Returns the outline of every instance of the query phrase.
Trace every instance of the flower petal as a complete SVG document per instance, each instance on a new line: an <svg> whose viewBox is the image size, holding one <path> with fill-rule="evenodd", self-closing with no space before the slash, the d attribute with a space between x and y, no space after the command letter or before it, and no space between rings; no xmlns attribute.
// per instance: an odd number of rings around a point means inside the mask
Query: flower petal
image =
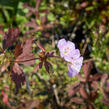
<svg viewBox="0 0 109 109"><path fill-rule="evenodd" d="M72 54L72 56L75 60L76 59L80 57L80 50L79 49L75 49Z"/></svg>
<svg viewBox="0 0 109 109"><path fill-rule="evenodd" d="M75 48L75 44L73 42L69 41L67 41L67 45L65 46L69 46L70 49L74 50Z"/></svg>
<svg viewBox="0 0 109 109"><path fill-rule="evenodd" d="M73 77L77 75L79 72L77 72L74 68L73 70L70 64L68 66L68 73L69 77Z"/></svg>
<svg viewBox="0 0 109 109"><path fill-rule="evenodd" d="M75 49L75 44L73 42L69 41L67 41L65 45L64 43L64 45L60 47L60 52L66 56L71 58L72 56L73 58L73 53ZM65 58L64 55L63 57Z"/></svg>
<svg viewBox="0 0 109 109"><path fill-rule="evenodd" d="M56 46L60 49L62 49L65 44L66 46L66 41L63 37L63 39L61 39L58 41L58 45Z"/></svg>
<svg viewBox="0 0 109 109"><path fill-rule="evenodd" d="M80 58L73 60L72 61L71 68L78 72L80 72L81 67L83 62L83 57L80 57Z"/></svg>
<svg viewBox="0 0 109 109"><path fill-rule="evenodd" d="M71 62L72 60L72 58L68 56L64 56L64 58L67 62Z"/></svg>
<svg viewBox="0 0 109 109"><path fill-rule="evenodd" d="M81 65L78 65L75 64L71 65L71 68L77 72L79 73L81 68Z"/></svg>
<svg viewBox="0 0 109 109"><path fill-rule="evenodd" d="M74 63L74 64L78 65L82 65L83 61L83 57L82 56L78 58L73 61Z"/></svg>

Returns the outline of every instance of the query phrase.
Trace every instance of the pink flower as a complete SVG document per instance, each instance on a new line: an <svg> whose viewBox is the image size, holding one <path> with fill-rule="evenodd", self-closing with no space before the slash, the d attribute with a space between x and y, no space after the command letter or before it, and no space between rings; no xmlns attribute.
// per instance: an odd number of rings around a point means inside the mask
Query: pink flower
<svg viewBox="0 0 109 109"><path fill-rule="evenodd" d="M83 57L78 57L80 58L72 59L73 60L69 63L71 64L68 64L68 74L70 77L74 77L75 76L80 72L83 61Z"/></svg>
<svg viewBox="0 0 109 109"><path fill-rule="evenodd" d="M57 46L59 49L61 57L63 57L68 63L69 61L68 68L68 74L71 78L72 77L76 75L80 72L83 61L83 57L79 55L81 54L80 53L79 49L75 49L75 44L74 43L70 41L66 41L65 39L61 39L61 41L60 39Z"/></svg>
<svg viewBox="0 0 109 109"><path fill-rule="evenodd" d="M57 47L59 48L61 57L62 57L67 61L68 61L71 59L69 58L73 56L73 52L75 49L75 44L70 41L66 41L65 39L60 39L62 40L59 40Z"/></svg>

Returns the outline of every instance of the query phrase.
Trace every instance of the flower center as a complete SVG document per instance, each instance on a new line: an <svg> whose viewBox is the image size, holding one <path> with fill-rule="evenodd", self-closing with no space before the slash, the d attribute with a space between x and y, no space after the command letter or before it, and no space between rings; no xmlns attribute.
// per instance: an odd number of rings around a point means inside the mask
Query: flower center
<svg viewBox="0 0 109 109"><path fill-rule="evenodd" d="M69 47L68 47L64 49L64 53L65 55L68 54L68 53L70 49Z"/></svg>
<svg viewBox="0 0 109 109"><path fill-rule="evenodd" d="M74 63L73 62L69 62L70 65L74 65Z"/></svg>

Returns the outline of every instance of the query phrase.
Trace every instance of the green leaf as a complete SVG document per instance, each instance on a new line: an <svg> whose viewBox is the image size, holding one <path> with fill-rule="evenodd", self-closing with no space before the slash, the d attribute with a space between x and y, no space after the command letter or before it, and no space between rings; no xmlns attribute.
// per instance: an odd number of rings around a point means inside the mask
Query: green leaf
<svg viewBox="0 0 109 109"><path fill-rule="evenodd" d="M53 13L49 13L49 15L47 17L49 21L55 21L56 18L55 17Z"/></svg>

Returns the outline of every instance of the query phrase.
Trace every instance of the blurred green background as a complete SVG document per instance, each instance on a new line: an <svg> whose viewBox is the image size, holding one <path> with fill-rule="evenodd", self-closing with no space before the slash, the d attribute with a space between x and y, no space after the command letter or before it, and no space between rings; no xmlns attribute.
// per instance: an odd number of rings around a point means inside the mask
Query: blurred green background
<svg viewBox="0 0 109 109"><path fill-rule="evenodd" d="M37 4L39 0L0 0L0 27L3 27L3 31L7 31L9 27L19 27L21 32L20 35L23 36L27 37L31 35L31 33L26 34L29 31L35 28L27 25L28 22L32 22L33 20L36 22L37 26L34 31L35 38L36 40L40 40L45 47L47 51L54 50L59 54L56 45L57 45L57 41L62 38L73 41L76 45L76 47L80 49L82 54L84 57L84 59L93 59L95 63L94 62L96 70L100 73L109 73L109 0L42 0L41 4L38 7ZM27 76L30 83L30 88L27 90L25 90L26 85L21 89L19 94L15 96L13 93L15 91L14 86L14 84L10 81L10 77L9 76L4 74L4 73L0 75L0 89L3 89L4 86L8 84L11 89L11 94L9 91L10 100L14 106L18 105L16 101L20 101L20 99L22 99L26 98L31 99L31 96L27 96L29 95L27 94L32 92L32 99L36 99L36 93L38 93L42 92L46 93L46 89L45 91L43 84L38 80L37 75L31 73L34 67L29 66L31 67L26 67L23 69L26 74L31 76ZM53 59L49 61L51 61L53 65L53 69L55 73L52 76L57 83L59 87L61 89L63 85L67 83L71 84L72 82L79 81L76 77L72 78L72 79L67 76L67 66L65 62L61 61L58 59ZM41 74L45 80L49 80L50 76L46 73L44 68L40 70ZM99 100L94 104L98 107L95 109L108 109L108 107L103 105L99 103ZM27 5L27 4L36 11L29 16L28 14L30 11ZM59 75L62 77L62 82L64 83L58 83L59 80L57 80ZM2 41L3 37L1 33L0 38L0 46L2 46ZM43 100L43 97L39 93L38 97ZM84 53L84 49L86 44L87 48L85 50L86 52ZM98 99L102 98L101 94ZM33 48L37 47L33 44ZM2 105L2 101L0 101L0 105ZM37 9L39 13L37 15ZM22 40L22 37L20 37L20 40ZM33 51L35 55L35 50L33 50ZM36 92L34 90L37 88ZM39 90L40 88L40 92L38 92ZM38 61L35 62L38 63ZM64 72L64 74L61 73ZM31 24L32 25L35 23Z"/></svg>

